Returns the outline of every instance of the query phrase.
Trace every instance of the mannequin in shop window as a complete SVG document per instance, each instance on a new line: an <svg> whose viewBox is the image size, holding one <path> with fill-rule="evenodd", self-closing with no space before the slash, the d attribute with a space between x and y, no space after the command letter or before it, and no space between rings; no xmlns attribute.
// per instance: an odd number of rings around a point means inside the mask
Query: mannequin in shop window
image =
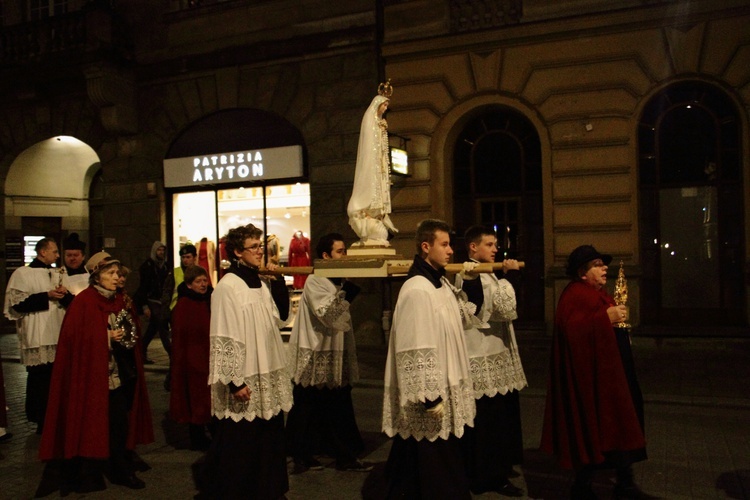
<svg viewBox="0 0 750 500"><path fill-rule="evenodd" d="M392 88L389 81L380 85L378 91L379 95L374 98L364 115L361 125L353 188L347 211L350 225L360 239L354 246L389 246L388 239L389 232L393 234L398 232L388 216L391 212L389 143L386 120L383 115L387 109L392 92Z"/></svg>
<svg viewBox="0 0 750 500"><path fill-rule="evenodd" d="M225 245L226 241L224 237L219 239L218 249L219 253L220 265L218 271L218 277L217 281L221 279L227 271L230 266L230 262L227 255Z"/></svg>
<svg viewBox="0 0 750 500"><path fill-rule="evenodd" d="M295 232L290 244L289 251L289 266L295 267L298 266L308 266L311 264L310 253L310 241L301 230ZM307 277L306 275L295 275L293 285L295 289L299 290L303 288Z"/></svg>
<svg viewBox="0 0 750 500"><path fill-rule="evenodd" d="M212 286L216 286L216 275L215 264L216 246L214 242L207 239L207 237L203 237L200 241L198 248L198 265L207 271Z"/></svg>
<svg viewBox="0 0 750 500"><path fill-rule="evenodd" d="M267 238L266 245L267 263L271 263L276 265L280 265L280 261L281 249L279 239L275 234L270 234Z"/></svg>

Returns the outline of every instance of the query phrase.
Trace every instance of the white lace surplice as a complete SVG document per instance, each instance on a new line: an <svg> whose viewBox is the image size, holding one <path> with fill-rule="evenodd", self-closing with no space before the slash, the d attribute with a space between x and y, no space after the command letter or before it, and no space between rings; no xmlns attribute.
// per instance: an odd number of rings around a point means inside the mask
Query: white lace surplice
<svg viewBox="0 0 750 500"><path fill-rule="evenodd" d="M415 276L406 281L400 292L394 313L389 349L386 364L383 412L383 431L389 436L413 437L418 440L425 439L433 441L439 438L447 439L451 433L461 438L465 425L472 426L476 410L461 319L456 298L447 281L437 290L425 277ZM444 403L443 417L436 417L426 413L423 403L428 400L433 401L440 397Z"/></svg>
<svg viewBox="0 0 750 500"><path fill-rule="evenodd" d="M480 320L488 324L490 328L472 328L465 331L467 348L470 359L471 372L476 399L486 396L492 397L498 394L506 394L510 391L520 390L528 385L521 362L512 321L517 318L515 293L511 284L505 279L499 280L493 273L482 273L478 279L481 279L484 298L482 308L477 314ZM462 287L462 276L456 275L456 287Z"/></svg>
<svg viewBox="0 0 750 500"><path fill-rule="evenodd" d="M306 281L289 343L289 368L294 382L303 386L313 386L334 388L348 385L358 379L358 369L349 304L345 299L345 293L329 279L311 275Z"/></svg>
<svg viewBox="0 0 750 500"><path fill-rule="evenodd" d="M56 353L56 348L65 310L57 301L49 301L49 309L30 313L20 313L12 308L34 294L49 291L57 286L60 278L59 273L54 269L26 267L17 268L10 277L6 291L4 307L4 313L7 318L15 321L19 338L21 363L26 366L31 366L54 362Z"/></svg>
<svg viewBox="0 0 750 500"><path fill-rule="evenodd" d="M291 382L284 358L284 349L279 330L279 314L267 285L263 283L260 288L249 288L241 278L233 274L227 274L219 282L211 297L211 345L209 383L212 395L212 414L219 418L230 418L235 421L246 420L251 421L255 418L269 419L282 411L290 410L293 402ZM246 384L252 393L248 402L237 401L232 395L227 385L231 382L238 386Z"/></svg>

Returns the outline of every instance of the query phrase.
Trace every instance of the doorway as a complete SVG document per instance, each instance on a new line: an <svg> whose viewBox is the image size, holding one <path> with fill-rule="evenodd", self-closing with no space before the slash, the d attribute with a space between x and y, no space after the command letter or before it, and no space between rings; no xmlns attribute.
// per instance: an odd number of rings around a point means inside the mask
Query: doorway
<svg viewBox="0 0 750 500"><path fill-rule="evenodd" d="M518 313L517 328L544 329L544 276L541 147L538 133L531 122L521 113L511 108L500 106L492 106L478 110L458 135L454 151L454 224L456 236L453 246L457 262L467 257L463 235L470 226L479 224L494 228L498 242L497 262L509 258L525 261L523 286L517 292Z"/></svg>

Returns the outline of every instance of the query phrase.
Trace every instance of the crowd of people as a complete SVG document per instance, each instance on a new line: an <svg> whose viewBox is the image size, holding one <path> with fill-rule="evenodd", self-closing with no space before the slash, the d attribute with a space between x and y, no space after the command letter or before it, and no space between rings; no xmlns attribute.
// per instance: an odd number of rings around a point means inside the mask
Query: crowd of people
<svg viewBox="0 0 750 500"><path fill-rule="evenodd" d="M83 266L86 245L71 236L64 243L64 267L53 267L60 255L56 242L48 237L38 241L34 262L15 271L7 284L4 313L17 324L22 362L27 370L26 415L41 435L39 458L58 470L60 495L103 490L108 482L139 490L146 484L135 474L149 469L134 447L154 441L153 423L144 377L148 341L158 335L171 358L165 387L169 392L169 417L187 427L191 449L205 451L205 465L196 479L200 498L283 498L289 488L287 457L292 457L294 474L324 469L316 456L333 456L337 471L370 473L374 466L359 459L365 447L356 421L351 392L359 374L350 305L360 290L351 280L312 275L305 281L288 346L284 346L279 329L289 323L289 294L283 279L261 274L265 253L262 231L251 224L231 229L222 240L231 265L213 288L210 274L196 262L197 247L187 244L180 249L180 267L170 268L164 243L155 241L149 258L140 268L140 285L132 300L124 288L129 269L107 252L94 253ZM517 315L516 290L522 283L519 261L506 258L496 273L478 272L478 265L496 262L497 240L493 229L474 225L463 235L469 259L452 281L444 270L452 258L451 229L444 221L427 219L416 230L416 255L396 300L385 368L382 431L393 440L385 469L361 492L365 498L465 498L491 491L510 497L523 497L523 489L512 483L524 458L519 393L527 385L513 325ZM627 330L615 327L626 319L626 308L615 304L604 288L610 257L585 244L570 253L566 270L571 279L557 306L541 449L554 455L561 467L576 471L570 498L596 498L590 483L599 469L616 469L616 498L651 498L634 484L631 464L646 458L642 398L635 374ZM320 238L314 251L318 259L339 259L347 256L344 236L333 232ZM0 390L0 443L9 440L3 394ZM140 314L149 322L145 332L141 331ZM271 272L278 266L269 260L264 266Z"/></svg>

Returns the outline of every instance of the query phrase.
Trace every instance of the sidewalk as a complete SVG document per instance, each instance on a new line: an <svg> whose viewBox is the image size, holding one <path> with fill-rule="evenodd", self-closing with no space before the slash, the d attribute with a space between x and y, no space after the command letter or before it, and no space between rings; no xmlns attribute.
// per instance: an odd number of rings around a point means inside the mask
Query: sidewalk
<svg viewBox="0 0 750 500"><path fill-rule="evenodd" d="M646 419L649 460L635 466L636 478L645 491L667 499L750 498L750 340L724 339L666 339L634 338L633 346L639 376L646 400ZM162 387L169 360L157 339L149 348L149 357L156 362L146 368L157 442L137 450L154 469L139 475L147 484L146 490L134 491L111 485L106 491L87 496L93 498L191 498L195 493L191 468L201 460L201 453L188 450L187 431L167 419L169 394ZM549 354L549 338L527 338L519 331L518 338L529 387L521 392L521 399L525 454L521 477L513 481L528 492L528 498L566 499L573 475L558 468L549 457L538 451L542 421ZM0 499L32 498L39 483L42 467L36 457L39 438L34 432L35 426L26 421L23 411L26 372L17 361L17 339L13 334L0 336L10 420L11 442L0 445ZM362 380L353 391L357 419L366 445L365 459L381 469L388 455L390 442L379 429L382 404L382 377L385 359L385 346L358 346ZM327 458L322 458L326 470L290 476L289 500L347 500L357 498L368 474L338 473ZM594 486L601 499L611 498L611 477L604 474L597 477ZM474 497L488 500L503 498L493 492Z"/></svg>

